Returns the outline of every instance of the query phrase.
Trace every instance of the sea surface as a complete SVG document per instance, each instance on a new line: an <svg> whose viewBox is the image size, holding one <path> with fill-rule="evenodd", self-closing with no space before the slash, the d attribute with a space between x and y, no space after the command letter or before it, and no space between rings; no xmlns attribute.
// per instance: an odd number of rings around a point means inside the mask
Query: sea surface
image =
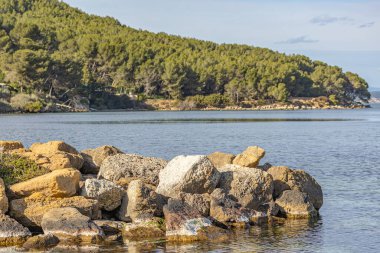
<svg viewBox="0 0 380 253"><path fill-rule="evenodd" d="M208 154L215 151L238 153L252 145L258 145L266 149L266 156L263 161L276 165L286 165L292 168L304 169L317 179L324 191L324 205L320 211L321 217L315 221L289 221L282 224L271 225L236 231L231 241L224 243L212 243L170 244L160 241L128 242L124 245L117 245L101 248L101 252L287 252L379 252L380 248L380 105L373 105L372 109L353 110L275 111L230 111L198 112L112 112L20 115L0 115L0 139L21 140L25 145L52 140L64 140L80 150L107 144L116 146L128 153L135 153L169 159L182 154ZM90 251L97 249L89 247Z"/></svg>

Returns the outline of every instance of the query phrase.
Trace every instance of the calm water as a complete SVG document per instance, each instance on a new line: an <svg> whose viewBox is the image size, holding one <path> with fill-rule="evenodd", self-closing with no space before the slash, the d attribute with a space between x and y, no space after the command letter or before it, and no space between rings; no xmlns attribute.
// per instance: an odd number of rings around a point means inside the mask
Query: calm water
<svg viewBox="0 0 380 253"><path fill-rule="evenodd" d="M143 155L163 157L169 159L180 154L206 154L216 151L238 153L251 145L259 145L267 150L265 161L276 165L287 165L292 167L305 169L317 179L324 191L325 203L321 210L321 219L315 222L294 221L274 226L254 227L246 231L237 231L235 237L228 243L165 244L164 242L151 242L129 243L125 246L117 246L101 250L112 252L125 252L128 248L130 252L150 251L161 252L342 252L379 252L380 242L380 106L371 109L332 111L310 111L232 112L119 112L70 114L10 115L0 115L0 139L11 139L20 140L29 146L32 142L58 139L66 141L79 149L95 147L106 144L114 145L129 153L138 153Z"/></svg>

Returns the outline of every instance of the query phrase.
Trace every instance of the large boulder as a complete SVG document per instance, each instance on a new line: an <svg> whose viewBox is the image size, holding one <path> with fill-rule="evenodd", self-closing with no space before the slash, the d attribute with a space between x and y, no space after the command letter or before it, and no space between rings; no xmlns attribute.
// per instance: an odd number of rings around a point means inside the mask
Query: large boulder
<svg viewBox="0 0 380 253"><path fill-rule="evenodd" d="M178 198L188 205L194 208L204 216L207 217L210 215L210 203L211 199L210 198L210 194L207 193L203 194L194 194L184 193L180 193Z"/></svg>
<svg viewBox="0 0 380 253"><path fill-rule="evenodd" d="M282 193L283 191L291 189L288 183L288 181L292 172L288 167L282 166L273 166L268 169L267 172L272 176L274 185L274 192L273 194L274 198L278 198Z"/></svg>
<svg viewBox="0 0 380 253"><path fill-rule="evenodd" d="M265 213L251 209L245 208L235 201L230 198L224 193L222 189L217 189L211 194L210 213L210 217L211 217L218 222L225 225L235 227L244 227L249 224L256 222L260 218L264 218L267 216Z"/></svg>
<svg viewBox="0 0 380 253"><path fill-rule="evenodd" d="M275 190L274 191L274 197L277 198L281 195L283 191L288 190L298 190L307 194L311 203L313 204L314 208L318 210L322 207L323 203L323 193L321 187L315 179L303 170L292 170L287 167L272 167L267 171L272 177L274 181Z"/></svg>
<svg viewBox="0 0 380 253"><path fill-rule="evenodd" d="M280 209L280 213L284 215L289 218L305 218L314 217L318 215L318 213L312 204L309 200L308 194L298 191L300 190L285 190L281 195L276 201L276 203Z"/></svg>
<svg viewBox="0 0 380 253"><path fill-rule="evenodd" d="M0 153L3 152L8 152L10 151L24 148L23 144L21 142L17 141L0 141Z"/></svg>
<svg viewBox="0 0 380 253"><path fill-rule="evenodd" d="M304 171L302 170L293 170L292 177L291 181L289 179L289 183L291 190L296 189L307 194L309 198L315 209L319 210L322 207L323 203L323 194L322 189L321 187L313 177Z"/></svg>
<svg viewBox="0 0 380 253"><path fill-rule="evenodd" d="M228 164L232 164L234 159L236 156L232 154L225 153L219 152L215 152L209 155L208 154L208 158L216 168L220 168Z"/></svg>
<svg viewBox="0 0 380 253"><path fill-rule="evenodd" d="M6 194L4 181L0 177L0 214L2 213L6 213L8 210L8 199Z"/></svg>
<svg viewBox="0 0 380 253"><path fill-rule="evenodd" d="M273 195L273 181L271 176L266 172L259 169L237 166L239 165L227 165L219 170L221 173L221 177L218 186L220 188L226 193L228 197L242 205L242 207L256 210L260 210L260 208L273 200L272 193Z"/></svg>
<svg viewBox="0 0 380 253"><path fill-rule="evenodd" d="M125 179L132 181L136 179L141 179L146 183L158 186L158 176L160 171L165 167L167 163L165 160L157 158L138 156L140 155L122 154L116 154L118 155L111 156L105 159L102 164L99 171L98 178L100 179L104 178L110 181L116 182L120 180Z"/></svg>
<svg viewBox="0 0 380 253"><path fill-rule="evenodd" d="M30 231L26 228L24 227L15 220L11 218L10 217L0 213L0 247L7 246L21 245L27 238L28 237L32 235Z"/></svg>
<svg viewBox="0 0 380 253"><path fill-rule="evenodd" d="M69 207L64 208L56 208L52 209L45 213L42 219L41 225L43 230L45 234L52 234L61 240L74 239L72 238L78 239L82 242L97 242L102 240L104 236L102 229L92 222L90 218L82 214L75 208Z"/></svg>
<svg viewBox="0 0 380 253"><path fill-rule="evenodd" d="M69 197L75 195L79 188L79 183L81 175L79 171L72 169L64 169L60 170L57 170L47 174L19 183L13 185L9 187L13 197L19 198L22 197L26 197L38 192L49 196L56 197Z"/></svg>
<svg viewBox="0 0 380 253"><path fill-rule="evenodd" d="M123 196L123 189L114 183L106 180L91 179L87 179L83 188L82 189L81 195L88 198L92 198L98 200L99 207L107 211L112 211L121 205L121 201Z"/></svg>
<svg viewBox="0 0 380 253"><path fill-rule="evenodd" d="M165 196L175 198L182 192L193 194L199 194L210 193L215 189L220 177L220 173L216 170L214 166L206 156L177 156L169 162L167 166L160 172L159 177L160 182L157 188L156 192Z"/></svg>
<svg viewBox="0 0 380 253"><path fill-rule="evenodd" d="M251 146L253 147L248 147L245 151L238 155L237 155L233 161L233 164L239 165L244 167L248 167L255 168L259 165L260 160L265 156L265 150L257 146Z"/></svg>
<svg viewBox="0 0 380 253"><path fill-rule="evenodd" d="M81 169L81 172L85 174L97 174L99 171L100 167L105 159L110 156L112 156L117 154L121 154L124 153L117 148L112 146L103 146L93 149L88 149L81 151L81 154L84 159L84 163Z"/></svg>
<svg viewBox="0 0 380 253"><path fill-rule="evenodd" d="M160 212L158 203L159 199L158 194L155 192L153 187L145 183L141 180L134 180L128 185L128 189L123 199L122 205L119 212L118 216L120 220L126 221L141 222L152 219L156 215Z"/></svg>
<svg viewBox="0 0 380 253"><path fill-rule="evenodd" d="M30 148L31 152L36 155L41 155L47 157L50 161L43 166L53 171L54 170L65 168L71 168L80 169L84 162L83 158L78 152L75 148L61 141L53 141L45 143L34 143ZM33 158L33 155L29 155L30 158Z"/></svg>
<svg viewBox="0 0 380 253"><path fill-rule="evenodd" d="M220 241L227 240L228 236L226 231L213 225L210 219L204 217L194 208L185 203L180 200L174 199L169 199L168 204L164 206L164 213L166 225L166 234L167 240L172 241L192 241L213 240Z"/></svg>
<svg viewBox="0 0 380 253"><path fill-rule="evenodd" d="M41 225L41 221L44 214L50 210L56 208L69 207L73 207L79 210L82 214L87 216L93 219L101 219L101 214L97 200L87 199L82 196L76 196L68 198L58 198L48 197L38 193L23 199L18 199L10 201L10 215L23 225L31 228L38 229Z"/></svg>
<svg viewBox="0 0 380 253"><path fill-rule="evenodd" d="M38 154L47 155L54 154L58 152L62 152L74 154L79 154L77 150L73 147L66 143L62 141L49 141L51 142L43 143L33 143L29 149L34 153Z"/></svg>

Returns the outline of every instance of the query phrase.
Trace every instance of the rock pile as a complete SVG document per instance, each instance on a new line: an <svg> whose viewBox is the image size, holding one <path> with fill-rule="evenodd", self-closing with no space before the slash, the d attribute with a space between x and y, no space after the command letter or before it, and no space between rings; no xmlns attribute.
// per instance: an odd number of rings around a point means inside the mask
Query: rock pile
<svg viewBox="0 0 380 253"><path fill-rule="evenodd" d="M258 166L266 151L259 147L249 147L240 154L235 155L218 152L205 156L177 156L168 162L162 159L122 153L119 149L111 146L104 146L79 152L73 147L61 141L34 144L27 150L21 142L0 141L1 155L9 155L27 158L39 166L47 169L46 174L13 184L6 184L8 174L0 169L0 210L0 246L21 246L25 249L45 250L60 244L100 243L104 241L135 240L150 238L165 238L170 241L228 240L231 228L261 224L275 217L286 218L308 218L317 217L323 202L322 188L306 171L268 165ZM38 234L32 237L32 233Z"/></svg>

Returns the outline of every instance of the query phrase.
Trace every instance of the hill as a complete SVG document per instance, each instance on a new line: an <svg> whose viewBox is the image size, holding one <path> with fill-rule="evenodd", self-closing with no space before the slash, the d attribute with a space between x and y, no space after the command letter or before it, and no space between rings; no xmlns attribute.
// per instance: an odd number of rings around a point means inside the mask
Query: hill
<svg viewBox="0 0 380 253"><path fill-rule="evenodd" d="M356 74L350 72L344 73L341 68L310 59L301 55L286 55L267 49L243 45L221 44L159 33L159 34L134 29L121 24L113 18L90 15L57 0L0 0L0 83L5 87L0 95L4 104L12 103L11 98L20 93L15 102L21 108L26 104L36 111L54 101L66 104L80 102L99 109L126 108L136 105L132 100L142 101L147 98L158 98L183 100L191 96L203 97L212 94L211 100L218 104L239 104L246 100L268 100L285 102L291 97L312 97L327 96L332 104L346 105L351 104L357 99L366 101L370 98L367 82Z"/></svg>

